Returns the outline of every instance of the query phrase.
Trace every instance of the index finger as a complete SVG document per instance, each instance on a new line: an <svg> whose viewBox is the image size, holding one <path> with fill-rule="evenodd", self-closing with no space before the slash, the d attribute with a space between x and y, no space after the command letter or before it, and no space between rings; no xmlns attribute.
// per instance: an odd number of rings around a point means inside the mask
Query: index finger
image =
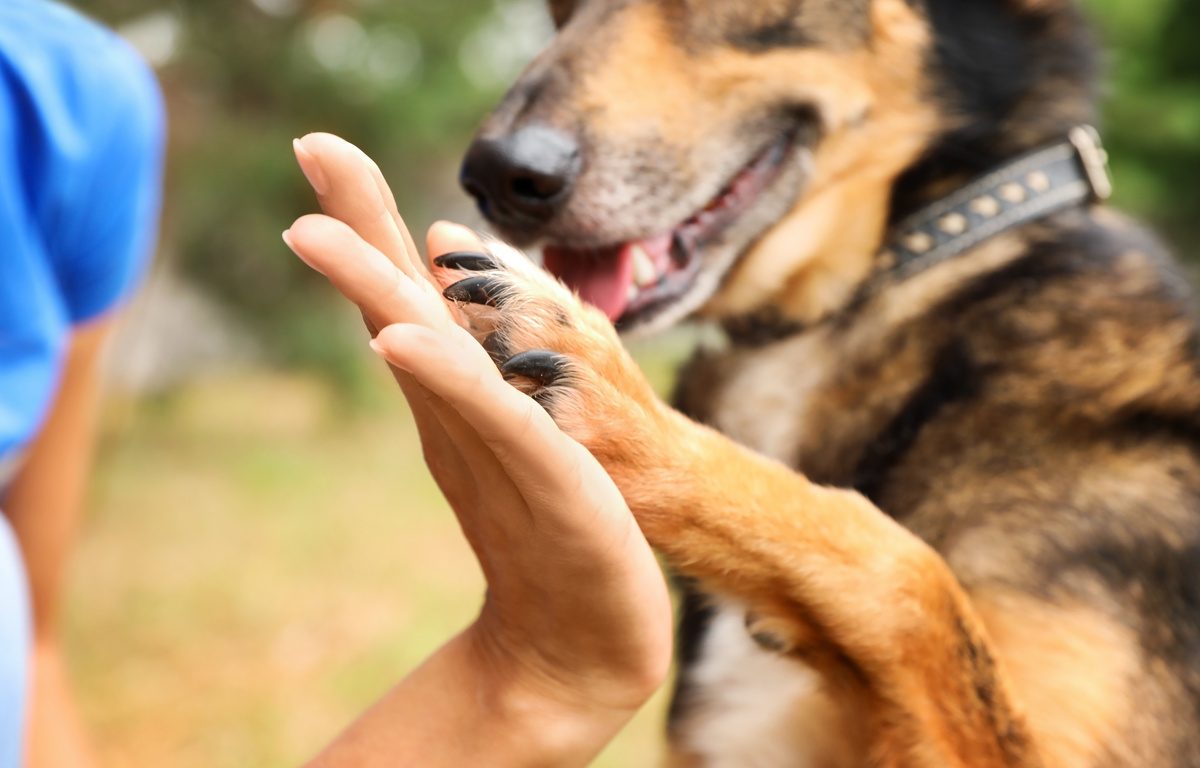
<svg viewBox="0 0 1200 768"><path fill-rule="evenodd" d="M412 277L426 277L427 273L415 244L396 207L395 198L376 164L356 146L332 134L313 133L293 142L297 160L313 187L323 211L328 215L346 223L365 240L385 255L406 274Z"/></svg>

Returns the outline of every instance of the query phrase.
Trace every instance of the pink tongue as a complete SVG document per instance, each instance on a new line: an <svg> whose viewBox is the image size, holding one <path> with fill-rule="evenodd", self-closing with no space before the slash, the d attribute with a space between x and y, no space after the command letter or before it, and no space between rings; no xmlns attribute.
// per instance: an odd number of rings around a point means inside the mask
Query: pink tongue
<svg viewBox="0 0 1200 768"><path fill-rule="evenodd" d="M634 278L632 244L626 244L615 248L598 251L575 251L547 246L543 252L544 267L578 293L581 297L601 310L613 321L617 320L628 306L630 289Z"/></svg>
<svg viewBox="0 0 1200 768"><path fill-rule="evenodd" d="M543 249L543 261L546 269L576 291L586 301L600 309L615 323L629 306L631 288L634 284L634 247L639 245L646 251L659 274L665 273L669 262L670 235L664 235L609 248L587 251L547 246Z"/></svg>

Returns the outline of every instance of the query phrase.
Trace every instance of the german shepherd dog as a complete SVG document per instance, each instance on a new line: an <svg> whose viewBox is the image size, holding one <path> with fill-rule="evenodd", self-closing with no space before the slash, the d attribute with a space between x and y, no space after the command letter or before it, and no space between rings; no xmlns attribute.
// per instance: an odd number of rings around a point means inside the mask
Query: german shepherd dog
<svg viewBox="0 0 1200 768"><path fill-rule="evenodd" d="M1095 45L1072 0L551 0L558 33L488 118L465 158L461 180L501 235L521 245L543 245L546 274L504 246L485 256L444 258L463 278L449 288L505 374L598 457L620 487L650 541L680 575L684 588L677 687L670 717L671 763L680 766L1200 766L1200 341L1188 287L1154 240L1091 197L1012 217L1000 211L1052 185L1031 151L1060 145L1093 119ZM725 330L684 368L674 409L658 400L613 330L656 330L690 317L706 318ZM962 206L962 189L1020 172L1019 178ZM904 231L906 221L931 209L942 232ZM937 259L910 259L969 229L971 235ZM1077 153L1094 193L1100 187L1093 146Z"/></svg>

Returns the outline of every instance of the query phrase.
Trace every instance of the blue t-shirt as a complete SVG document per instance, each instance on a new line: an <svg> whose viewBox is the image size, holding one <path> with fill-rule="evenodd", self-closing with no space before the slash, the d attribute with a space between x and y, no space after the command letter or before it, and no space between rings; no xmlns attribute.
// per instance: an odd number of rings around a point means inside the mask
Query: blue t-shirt
<svg viewBox="0 0 1200 768"><path fill-rule="evenodd" d="M159 210L164 114L161 95L152 73L132 49L116 35L63 6L44 0L0 0L0 479L40 427L55 393L70 328L108 311L131 291L144 269L155 238Z"/></svg>
<svg viewBox="0 0 1200 768"><path fill-rule="evenodd" d="M23 448L37 432L55 395L70 328L106 312L128 294L143 270L155 236L159 205L164 114L159 89L144 63L117 36L64 7L41 0L0 0L0 496ZM30 624L24 572L10 527L0 514L0 768L18 768L20 755Z"/></svg>

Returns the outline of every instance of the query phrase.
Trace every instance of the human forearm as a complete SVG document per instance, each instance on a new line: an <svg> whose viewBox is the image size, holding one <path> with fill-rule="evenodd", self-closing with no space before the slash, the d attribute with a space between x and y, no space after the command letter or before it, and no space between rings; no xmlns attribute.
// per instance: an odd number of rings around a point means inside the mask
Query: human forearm
<svg viewBox="0 0 1200 768"><path fill-rule="evenodd" d="M30 659L31 685L27 732L26 765L30 768L82 768L93 764L91 753L72 700L69 677L59 639L58 620L69 552L79 524L92 450L97 407L98 360L113 323L107 316L77 329L72 338L58 392L52 409L5 501L5 508L21 548L28 579L33 617L33 651Z"/></svg>
<svg viewBox="0 0 1200 768"><path fill-rule="evenodd" d="M9 518L21 548L30 583L36 640L40 642L55 642L57 634L57 621L69 552L79 525L83 499L92 458L99 385L99 361L104 345L112 330L113 319L105 317L76 329L72 337L58 391L47 419L29 451L25 463L5 497L4 512Z"/></svg>
<svg viewBox="0 0 1200 768"><path fill-rule="evenodd" d="M59 643L52 640L40 640L35 645L31 659L32 687L29 705L26 768L89 768L96 764L91 745L84 728L71 691L69 672Z"/></svg>
<svg viewBox="0 0 1200 768"><path fill-rule="evenodd" d="M637 708L602 708L553 693L548 683L498 657L472 628L455 637L380 699L309 764L309 768L371 768L375 766L445 766L486 765L493 768L586 765L633 715ZM579 690L567 693L578 697Z"/></svg>

